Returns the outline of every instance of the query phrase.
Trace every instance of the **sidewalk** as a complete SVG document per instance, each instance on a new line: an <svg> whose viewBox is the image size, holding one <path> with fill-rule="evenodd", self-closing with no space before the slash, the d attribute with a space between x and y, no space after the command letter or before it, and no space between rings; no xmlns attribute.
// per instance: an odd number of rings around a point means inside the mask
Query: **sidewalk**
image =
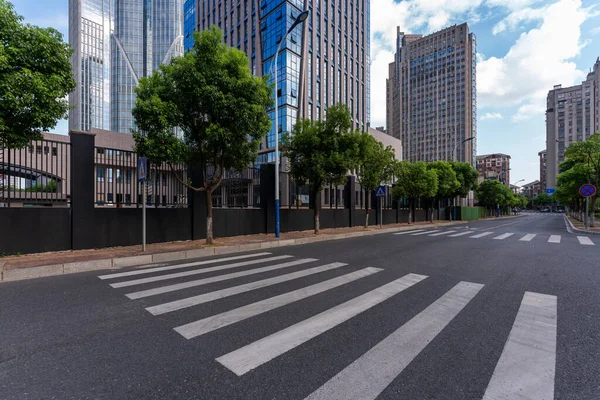
<svg viewBox="0 0 600 400"><path fill-rule="evenodd" d="M318 236L312 231L282 233L280 239L275 239L274 235L263 234L222 238L217 238L214 246L207 246L204 240L149 244L146 252L141 252L141 246L136 246L88 250L42 253L0 258L0 281L10 281L98 270L138 266L147 264L182 260L215 255L294 245L364 236L429 227L449 226L466 223L469 221L437 221L433 222L418 222L410 225L406 223L385 225L382 229L378 226L331 229L323 229Z"/></svg>
<svg viewBox="0 0 600 400"><path fill-rule="evenodd" d="M565 214L565 217L574 233L585 234L600 235L600 225L599 227L600 222L596 219L596 226L594 227L589 226L588 231L585 230L585 226L584 222L578 220Z"/></svg>

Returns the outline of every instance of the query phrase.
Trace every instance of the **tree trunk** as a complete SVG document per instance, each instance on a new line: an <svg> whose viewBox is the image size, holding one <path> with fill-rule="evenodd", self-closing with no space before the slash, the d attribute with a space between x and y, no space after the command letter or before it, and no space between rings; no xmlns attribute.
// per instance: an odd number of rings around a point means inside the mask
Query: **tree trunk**
<svg viewBox="0 0 600 400"><path fill-rule="evenodd" d="M314 219L314 234L318 234L320 229L319 212L319 208L320 208L318 192L316 190L314 193L313 199Z"/></svg>
<svg viewBox="0 0 600 400"><path fill-rule="evenodd" d="M369 218L369 209L368 205L366 205L365 210L365 223L364 228L368 228Z"/></svg>
<svg viewBox="0 0 600 400"><path fill-rule="evenodd" d="M411 200L409 200L409 212L408 223L411 224L412 224L413 220L413 201Z"/></svg>
<svg viewBox="0 0 600 400"><path fill-rule="evenodd" d="M206 227L207 231L206 242L207 244L212 245L214 240L213 235L213 219L212 221L213 216L212 195L212 191L205 191L206 205L206 214L207 212Z"/></svg>

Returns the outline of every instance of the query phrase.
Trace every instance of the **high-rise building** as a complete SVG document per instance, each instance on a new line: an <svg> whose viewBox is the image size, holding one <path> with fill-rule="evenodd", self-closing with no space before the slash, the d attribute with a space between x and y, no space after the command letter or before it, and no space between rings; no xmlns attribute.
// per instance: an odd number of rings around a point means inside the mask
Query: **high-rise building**
<svg viewBox="0 0 600 400"><path fill-rule="evenodd" d="M188 51L192 48L194 43L193 36L197 23L196 18L196 0L185 0L184 5L184 20L183 24L184 46L184 51Z"/></svg>
<svg viewBox="0 0 600 400"><path fill-rule="evenodd" d="M92 128L103 129L110 129L110 67L111 51L110 47L113 19L113 0L69 0L69 43L74 50L71 60L73 72L76 82L76 87L73 92L69 94L69 104L74 107L69 111L69 129L87 131Z"/></svg>
<svg viewBox="0 0 600 400"><path fill-rule="evenodd" d="M224 42L247 53L252 73L259 76L270 74L276 49L283 36L303 10L310 10L309 18L289 34L279 53L276 71L278 82L278 91L276 95L278 103L279 127L273 125L261 148L258 162L274 162L275 131L279 133L290 131L297 118L322 119L329 106L339 102L348 104L355 127L366 131L369 124L370 106L369 97L370 67L370 0L318 0L301 2L296 0L225 1L198 0L196 12L197 30L203 30L215 24L224 32ZM274 120L274 112L270 111L270 117Z"/></svg>
<svg viewBox="0 0 600 400"><path fill-rule="evenodd" d="M142 77L150 75L160 64L170 62L171 58L183 54L183 13L182 0L69 0L70 21L69 42L75 51L72 58L72 65L78 87L70 95L70 104L74 106L70 113L70 129L87 130L94 128L129 133L134 124L131 111L135 101L135 88Z"/></svg>
<svg viewBox="0 0 600 400"><path fill-rule="evenodd" d="M547 150L543 150L538 153L539 158L540 178L540 182L542 191L544 191L548 188L547 185Z"/></svg>
<svg viewBox="0 0 600 400"><path fill-rule="evenodd" d="M549 91L547 98L546 123L547 168L546 181L546 188L555 188L557 180L559 162L564 161L564 152L571 143L585 141L595 132L600 132L600 57L595 63L592 70L588 74L586 80L579 85L564 88L560 85L555 85L553 89Z"/></svg>
<svg viewBox="0 0 600 400"><path fill-rule="evenodd" d="M510 162L511 156L506 154L498 153L493 154L483 155L476 156L476 167L482 179L495 179L508 186L510 185Z"/></svg>
<svg viewBox="0 0 600 400"><path fill-rule="evenodd" d="M413 161L421 160L429 161L454 159L475 165L476 159L477 113L476 90L476 39L474 34L469 32L468 24L462 23L426 36L403 33L398 27L395 59L389 69L387 101L387 121L388 133L402 140L403 152L403 159Z"/></svg>

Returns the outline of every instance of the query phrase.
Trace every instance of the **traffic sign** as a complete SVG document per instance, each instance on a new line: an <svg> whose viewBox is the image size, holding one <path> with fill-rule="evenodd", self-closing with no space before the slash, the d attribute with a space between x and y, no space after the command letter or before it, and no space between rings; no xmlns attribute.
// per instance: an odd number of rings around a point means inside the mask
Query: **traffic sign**
<svg viewBox="0 0 600 400"><path fill-rule="evenodd" d="M385 197L386 195L386 186L378 186L377 190L376 188L375 196L378 197Z"/></svg>
<svg viewBox="0 0 600 400"><path fill-rule="evenodd" d="M547 188L546 190L546 194L550 195L554 194L556 190L554 189L556 188Z"/></svg>
<svg viewBox="0 0 600 400"><path fill-rule="evenodd" d="M147 169L147 162L146 157L138 157L137 170L138 182L142 182L146 179L147 175L146 173Z"/></svg>
<svg viewBox="0 0 600 400"><path fill-rule="evenodd" d="M596 188L594 185L590 184L585 184L581 186L579 190L580 195L584 197L588 197L593 196L596 192Z"/></svg>

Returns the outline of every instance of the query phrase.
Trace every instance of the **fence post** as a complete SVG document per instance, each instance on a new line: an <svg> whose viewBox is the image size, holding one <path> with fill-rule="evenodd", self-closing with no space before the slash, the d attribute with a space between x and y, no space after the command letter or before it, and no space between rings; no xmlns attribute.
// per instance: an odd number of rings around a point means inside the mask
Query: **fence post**
<svg viewBox="0 0 600 400"><path fill-rule="evenodd" d="M275 181L275 164L261 164L260 191L260 197L261 207L264 211L265 215L265 222L264 233L275 233L275 187L274 189ZM285 232L283 223L281 226L281 231Z"/></svg>
<svg viewBox="0 0 600 400"><path fill-rule="evenodd" d="M71 175L71 248L74 250L96 248L95 233L95 210L94 206L95 196L95 138L95 134L87 132L77 131L69 131L71 147L70 149Z"/></svg>
<svg viewBox="0 0 600 400"><path fill-rule="evenodd" d="M356 178L353 176L348 176L347 181L344 187L344 204L348 211L349 215L348 226L351 227L355 226L354 215L356 207L356 199L355 195L356 185Z"/></svg>
<svg viewBox="0 0 600 400"><path fill-rule="evenodd" d="M191 209L192 222L191 227L192 231L191 234L192 240L206 239L206 198L204 192L188 189L189 206ZM199 187L203 185L203 169L200 164L189 168L188 173L193 187Z"/></svg>

